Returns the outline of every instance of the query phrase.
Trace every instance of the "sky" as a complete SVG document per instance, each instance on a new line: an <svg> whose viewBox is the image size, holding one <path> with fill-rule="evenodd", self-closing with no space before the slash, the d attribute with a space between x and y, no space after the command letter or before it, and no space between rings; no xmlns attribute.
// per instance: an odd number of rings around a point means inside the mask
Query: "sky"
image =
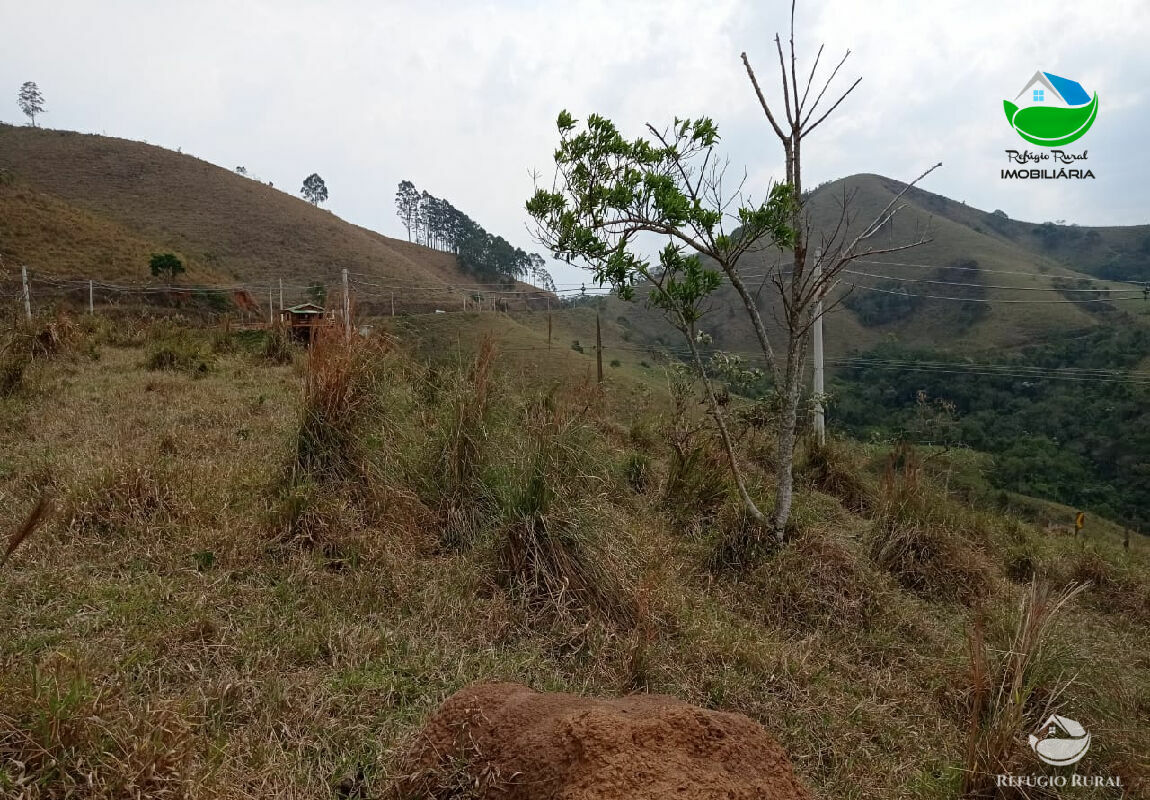
<svg viewBox="0 0 1150 800"><path fill-rule="evenodd" d="M406 235L394 212L395 187L404 178L452 203L485 227L529 251L541 249L530 236L524 204L537 182L550 185L560 109L582 118L592 112L612 118L629 138L679 117L710 116L719 127L724 153L755 195L782 177L782 154L748 82L738 54L746 50L770 102L781 99L773 35L789 29L789 4L773 0L526 2L258 1L0 0L0 99L0 121L25 123L14 100L21 82L36 80L47 101L42 125L144 141L189 153L228 168L243 165L250 174L296 194L305 175L318 171L331 192L327 207L347 220L403 239ZM1140 0L1014 2L874 0L800 1L794 31L801 75L823 43L822 76L848 48L852 52L831 92L861 76L861 85L804 144L806 186L864 171L909 180L937 161L943 164L922 187L987 210L1002 209L1013 218L1097 225L1150 223L1150 164L1142 133L1150 128L1150 3ZM1074 79L1101 98L1098 118L1086 136L1066 149L1087 154L1094 181L1011 181L1000 179L1008 148L1033 150L1008 127L1001 101L1014 98L1037 69ZM552 274L560 285L587 280L585 272L553 261Z"/></svg>

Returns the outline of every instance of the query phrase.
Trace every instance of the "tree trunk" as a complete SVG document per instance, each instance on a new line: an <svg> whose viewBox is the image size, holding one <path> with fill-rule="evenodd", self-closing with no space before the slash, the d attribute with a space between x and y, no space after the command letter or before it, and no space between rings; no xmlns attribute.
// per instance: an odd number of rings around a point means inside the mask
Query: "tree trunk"
<svg viewBox="0 0 1150 800"><path fill-rule="evenodd" d="M746 511L762 526L768 525L767 518L750 497L743 474L738 462L736 450L724 417L703 362L695 343L693 326L682 328L694 361L705 388L709 409L718 427L721 439L729 461L732 476L741 501Z"/></svg>
<svg viewBox="0 0 1150 800"><path fill-rule="evenodd" d="M783 388L783 406L777 430L777 453L775 507L772 522L772 529L777 541L782 544L792 505L794 489L793 467L798 411L801 394L801 371L794 356L801 357L801 348L789 354L786 373L786 384Z"/></svg>

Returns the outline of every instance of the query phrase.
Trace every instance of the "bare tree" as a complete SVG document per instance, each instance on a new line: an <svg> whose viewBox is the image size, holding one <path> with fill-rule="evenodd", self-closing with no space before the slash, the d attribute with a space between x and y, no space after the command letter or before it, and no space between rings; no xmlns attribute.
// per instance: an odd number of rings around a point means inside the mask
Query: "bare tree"
<svg viewBox="0 0 1150 800"><path fill-rule="evenodd" d="M795 5L792 1L789 50L786 56L778 33L775 38L781 78L783 118L777 117L767 100L745 52L740 54L754 91L785 156L785 181L791 186L797 202L791 205L789 223L794 235L789 270L780 263L770 278L781 298L783 327L786 333L785 351L776 354L756 302L736 269L727 273L745 308L779 393L781 418L777 427L777 483L772 525L775 535L781 540L793 501L793 460L802 388L803 364L809 332L819 312L820 304L837 284L841 273L854 259L913 248L928 241L927 230L904 243L880 247L870 245L875 233L891 224L907 191L942 164L935 164L902 189L870 223L858 226L851 212L851 195L843 193L836 222L819 233L813 258L809 252L815 233L807 200L803 190L802 159L804 142L860 84L862 78L857 78L820 113L820 106L850 54L848 49L812 98L811 92L825 46L820 46L806 81L800 85L794 41Z"/></svg>

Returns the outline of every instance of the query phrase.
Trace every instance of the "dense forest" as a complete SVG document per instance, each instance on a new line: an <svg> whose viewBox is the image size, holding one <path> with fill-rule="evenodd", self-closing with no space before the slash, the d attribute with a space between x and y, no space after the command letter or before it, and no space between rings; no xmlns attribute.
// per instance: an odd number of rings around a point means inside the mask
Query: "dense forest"
<svg viewBox="0 0 1150 800"><path fill-rule="evenodd" d="M1150 533L1150 405L1150 381L1123 373L1136 367L1150 352L1150 333L1140 326L1118 324L1085 332L1072 333L994 360L994 369L972 370L969 362L947 361L939 354L888 343L867 354L872 363L843 369L832 383L832 423L860 438L878 435L965 446L994 455L993 483L1001 489L1052 499L1118 520ZM1051 379L1028 373L1032 367L1064 369L1064 379ZM926 369L890 368L893 363L926 362L935 366Z"/></svg>
<svg viewBox="0 0 1150 800"><path fill-rule="evenodd" d="M553 281L545 266L545 259L537 253L528 253L514 246L502 237L490 233L447 200L417 189L412 181L400 181L396 195L397 213L408 234L408 238L426 246L454 253L461 268L479 278L508 283L526 277L533 283L548 291L556 290Z"/></svg>

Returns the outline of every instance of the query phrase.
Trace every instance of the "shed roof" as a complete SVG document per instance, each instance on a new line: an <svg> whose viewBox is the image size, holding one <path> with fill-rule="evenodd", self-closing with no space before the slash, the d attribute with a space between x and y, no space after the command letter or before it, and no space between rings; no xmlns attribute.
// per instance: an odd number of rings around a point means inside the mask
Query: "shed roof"
<svg viewBox="0 0 1150 800"><path fill-rule="evenodd" d="M285 309L285 311L295 314L321 314L324 312L324 308L314 303L305 303Z"/></svg>

